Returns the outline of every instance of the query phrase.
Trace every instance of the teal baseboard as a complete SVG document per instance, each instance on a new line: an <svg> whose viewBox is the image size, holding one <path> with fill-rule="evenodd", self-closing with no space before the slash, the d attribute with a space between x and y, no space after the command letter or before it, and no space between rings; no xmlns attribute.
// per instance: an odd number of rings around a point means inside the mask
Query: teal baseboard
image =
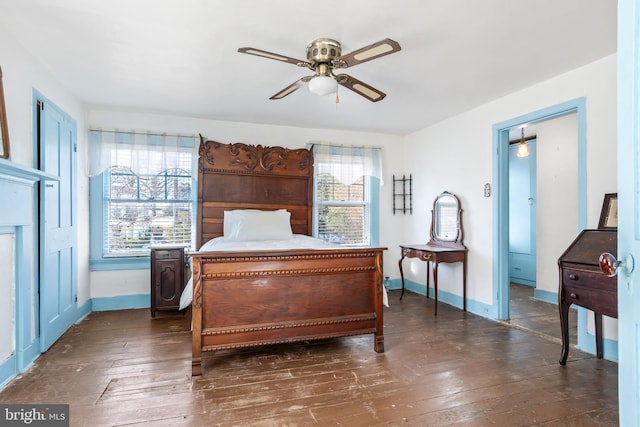
<svg viewBox="0 0 640 427"><path fill-rule="evenodd" d="M475 301L467 299L467 311L489 319L496 319L495 311L491 306ZM463 301L462 296L443 291L439 289L438 296L438 303L445 303L461 309L463 308ZM405 290L426 296L426 284L417 283L410 280L405 280ZM401 279L392 279L387 282L388 290L397 290L402 288L402 283ZM429 287L429 297L434 298L434 289ZM390 301L390 305L395 302Z"/></svg>
<svg viewBox="0 0 640 427"><path fill-rule="evenodd" d="M555 292L553 292L542 290L536 288L534 291L533 297L538 300L550 303L557 305L558 303L558 294Z"/></svg>
<svg viewBox="0 0 640 427"><path fill-rule="evenodd" d="M105 311L129 309L150 308L150 294L138 294L136 295L128 295L111 297L93 298L92 301L92 311Z"/></svg>
<svg viewBox="0 0 640 427"><path fill-rule="evenodd" d="M577 307L578 313L578 340L577 347L582 351L596 355L596 343L595 336L587 332L587 315L593 316L590 311L582 307ZM605 338L603 340L603 358L614 362L618 362L618 341ZM584 325L584 328L579 326Z"/></svg>
<svg viewBox="0 0 640 427"><path fill-rule="evenodd" d="M93 304L91 299L86 301L83 305L77 308L77 318L75 323L77 324L79 323L91 313L93 309L92 308Z"/></svg>
<svg viewBox="0 0 640 427"><path fill-rule="evenodd" d="M509 279L511 283L514 283L529 286L534 287L536 286L536 282L535 280L531 280L513 277L510 277Z"/></svg>
<svg viewBox="0 0 640 427"><path fill-rule="evenodd" d="M7 358L4 362L0 363L0 390L3 390L6 385L13 379L17 376L18 372L17 367L17 356L14 354Z"/></svg>

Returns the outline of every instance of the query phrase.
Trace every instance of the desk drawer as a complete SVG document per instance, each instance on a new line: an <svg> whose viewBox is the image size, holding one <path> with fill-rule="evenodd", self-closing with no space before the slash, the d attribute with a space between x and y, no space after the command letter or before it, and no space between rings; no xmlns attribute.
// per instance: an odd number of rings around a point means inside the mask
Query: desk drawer
<svg viewBox="0 0 640 427"><path fill-rule="evenodd" d="M575 286L602 291L607 291L617 293L617 277L609 277L602 273L566 268L563 271L563 283L567 286Z"/></svg>
<svg viewBox="0 0 640 427"><path fill-rule="evenodd" d="M403 257L414 258L419 258L423 260L430 260L433 258L433 254L427 251L419 250L415 249L403 248L402 251L402 255Z"/></svg>
<svg viewBox="0 0 640 427"><path fill-rule="evenodd" d="M617 318L617 292L605 291L597 289L591 289L580 286L575 286L565 283L563 290L563 298L565 302L583 307L610 317Z"/></svg>
<svg viewBox="0 0 640 427"><path fill-rule="evenodd" d="M154 259L181 259L183 256L183 249L182 248L178 249L153 249L154 253Z"/></svg>

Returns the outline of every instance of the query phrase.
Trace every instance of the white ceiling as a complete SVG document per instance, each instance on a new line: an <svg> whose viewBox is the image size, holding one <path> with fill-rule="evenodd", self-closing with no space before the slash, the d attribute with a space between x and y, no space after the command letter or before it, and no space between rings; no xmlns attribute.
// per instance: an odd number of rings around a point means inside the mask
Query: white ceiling
<svg viewBox="0 0 640 427"><path fill-rule="evenodd" d="M307 127L360 130L404 135L546 79L616 52L616 0L325 0L316 2L295 0L0 0L0 24L67 88L91 108L163 113L220 120ZM375 104L346 89L340 90L340 104L332 98L313 95L303 88L281 100L273 101L267 98L311 71L286 63L236 52L239 47L253 47L304 60L307 42L321 36L341 41L344 54L388 37L400 43L402 51L343 70L388 94L385 99ZM3 68L6 80L13 70Z"/></svg>

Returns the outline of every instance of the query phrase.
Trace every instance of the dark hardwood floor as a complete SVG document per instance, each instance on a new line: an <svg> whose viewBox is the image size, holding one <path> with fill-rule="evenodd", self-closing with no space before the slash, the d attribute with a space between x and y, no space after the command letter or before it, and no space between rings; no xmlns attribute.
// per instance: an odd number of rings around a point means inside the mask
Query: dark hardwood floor
<svg viewBox="0 0 640 427"><path fill-rule="evenodd" d="M0 394L0 403L70 403L71 426L110 426L133 425L156 426L400 426L493 426L617 426L617 364L572 349L566 366L559 366L560 345L544 336L470 314L440 303L437 318L433 314L433 301L409 292L400 303L398 290L390 292L391 307L385 310L385 354L373 352L373 335L204 354L202 377L191 377L189 316L162 312L152 319L148 310L96 312L70 330L24 374L15 379Z"/></svg>
<svg viewBox="0 0 640 427"><path fill-rule="evenodd" d="M534 298L534 288L530 286L516 284L512 283L510 287L510 319L507 323L515 327L534 333L538 334L544 338L554 341L561 345L561 332L558 309L558 305L538 300ZM574 305L569 311L569 331L570 345L573 347L577 342L577 312Z"/></svg>

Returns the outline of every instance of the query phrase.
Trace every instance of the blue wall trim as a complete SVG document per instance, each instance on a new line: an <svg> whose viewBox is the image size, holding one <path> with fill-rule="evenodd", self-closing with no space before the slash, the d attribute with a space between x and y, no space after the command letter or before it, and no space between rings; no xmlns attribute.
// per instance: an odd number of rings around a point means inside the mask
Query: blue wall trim
<svg viewBox="0 0 640 427"><path fill-rule="evenodd" d="M92 303L93 311L105 311L129 309L150 308L150 294L138 294L136 295L128 295L111 297L93 298Z"/></svg>
<svg viewBox="0 0 640 427"><path fill-rule="evenodd" d="M492 307L487 305L467 298L467 311L482 317L493 319L486 314L493 311ZM460 309L463 307L463 301L462 296L443 291L439 289L438 296L438 303L445 303ZM426 284L422 284L405 278L405 290L413 292L421 295L426 296ZM401 289L401 279L393 279L389 281L388 289L395 290ZM434 290L431 286L429 289L429 296L433 305ZM388 304L392 305L395 301L390 300Z"/></svg>
<svg viewBox="0 0 640 427"><path fill-rule="evenodd" d="M76 324L80 323L85 318L93 311L92 306L92 300L90 299L77 309L77 319L74 324Z"/></svg>
<svg viewBox="0 0 640 427"><path fill-rule="evenodd" d="M2 390L12 379L16 377L18 372L17 365L17 357L14 353L13 355L6 359L4 362L0 363L0 390Z"/></svg>
<svg viewBox="0 0 640 427"><path fill-rule="evenodd" d="M558 294L554 292L547 291L545 290L535 289L533 295L535 299L556 305L558 304Z"/></svg>

